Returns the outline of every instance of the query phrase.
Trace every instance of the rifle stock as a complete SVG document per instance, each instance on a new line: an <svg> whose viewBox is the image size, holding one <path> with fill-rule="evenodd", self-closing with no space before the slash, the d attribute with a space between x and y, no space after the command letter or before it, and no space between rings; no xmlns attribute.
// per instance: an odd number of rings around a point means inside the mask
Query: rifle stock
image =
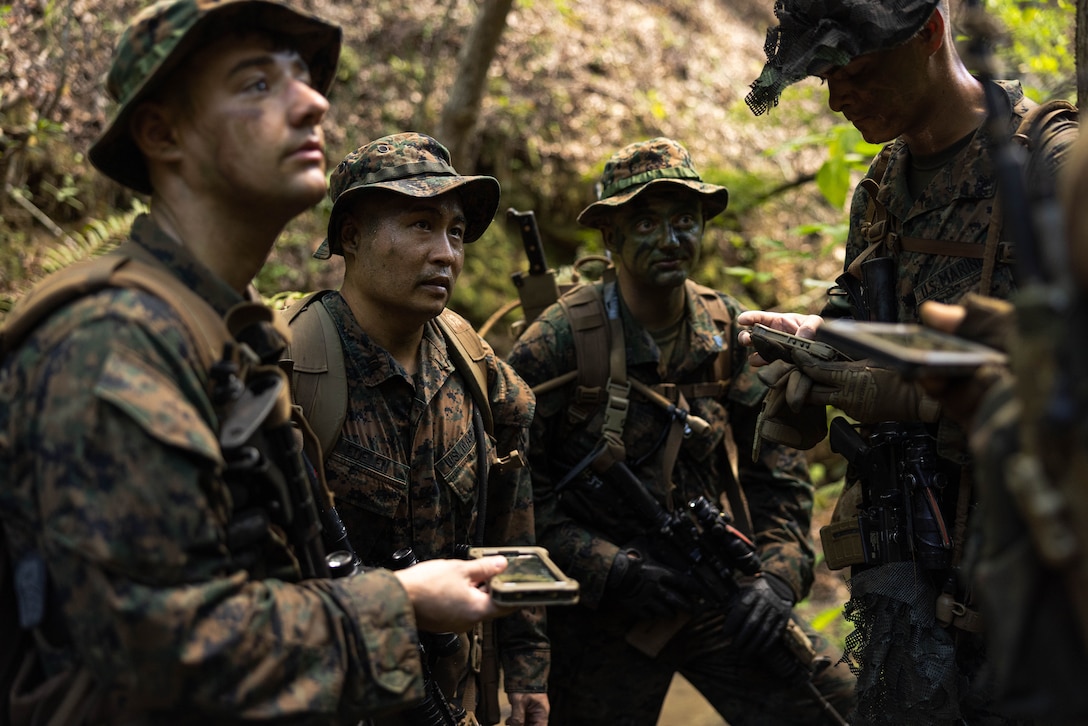
<svg viewBox="0 0 1088 726"><path fill-rule="evenodd" d="M523 212L512 208L507 208L507 221L517 225L529 265L528 275L518 271L512 275L512 280L517 288L524 315L524 326L528 325L540 315L544 310L558 299L559 293L555 272L548 267L533 210Z"/></svg>

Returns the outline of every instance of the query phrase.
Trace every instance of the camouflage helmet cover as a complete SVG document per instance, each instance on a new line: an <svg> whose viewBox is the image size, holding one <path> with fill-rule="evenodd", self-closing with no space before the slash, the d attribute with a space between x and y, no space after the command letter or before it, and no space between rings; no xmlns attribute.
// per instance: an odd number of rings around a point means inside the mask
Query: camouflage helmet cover
<svg viewBox="0 0 1088 726"><path fill-rule="evenodd" d="M293 46L307 62L315 89L325 94L332 82L340 52L341 29L313 15L294 10L279 0L161 0L139 12L131 21L119 39L107 79L107 92L119 106L113 119L89 151L90 161L105 175L141 193L151 194L150 182L143 158L130 134L129 126L131 114L135 107L157 89L172 71L179 67L195 48L224 31L235 28L261 30L291 39Z"/></svg>
<svg viewBox="0 0 1088 726"><path fill-rule="evenodd" d="M768 59L758 79L753 82L745 101L756 116L776 105L784 88L809 76L822 74L836 67L845 65L858 56L895 47L905 42L921 29L938 4L938 0L776 0L774 11L780 25L768 29L764 49Z"/></svg>
<svg viewBox="0 0 1088 726"><path fill-rule="evenodd" d="M658 188L663 184L683 187L702 197L704 219L711 219L724 211L728 203L728 192L725 187L704 182L696 171L688 151L679 143L671 139L659 137L646 141L633 143L616 152L606 163L599 182L599 199L579 214L578 221L585 226L600 228L607 226L613 212L651 187Z"/></svg>
<svg viewBox="0 0 1088 726"><path fill-rule="evenodd" d="M352 152L339 163L330 176L329 195L333 202L327 236L313 256L319 259L327 259L333 254L342 254L338 233L343 212L365 192L383 188L413 198L430 198L461 188L461 199L466 219L465 244L477 241L492 221L499 205L500 189L498 181L491 176L462 176L452 167L449 151L435 139L423 134L409 132L382 137L367 144Z"/></svg>

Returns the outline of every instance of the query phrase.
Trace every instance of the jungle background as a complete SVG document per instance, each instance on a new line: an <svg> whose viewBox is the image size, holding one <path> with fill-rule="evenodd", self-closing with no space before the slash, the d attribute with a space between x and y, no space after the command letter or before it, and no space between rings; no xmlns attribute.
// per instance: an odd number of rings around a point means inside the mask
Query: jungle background
<svg viewBox="0 0 1088 726"><path fill-rule="evenodd" d="M816 313L841 266L849 194L878 148L864 143L854 128L826 107L826 91L815 78L786 89L779 106L755 118L742 100L763 66L765 33L774 22L772 0L439 0L302 1L298 4L344 26L344 46L325 124L329 168L355 147L385 134L412 129L433 135L450 147L459 172L494 175L503 188L500 212L484 237L471 246L451 306L487 330L488 339L500 354L508 349L519 310L496 314L517 297L511 274L528 268L517 232L505 224L505 209L534 210L550 265L567 280L573 259L602 252L598 235L577 225L576 214L595 199L594 184L609 154L629 142L664 135L685 143L704 179L730 188L730 208L708 226L697 280L728 292L750 307ZM111 50L127 18L145 3L139 0L0 0L0 318L35 280L80 258L100 253L122 241L134 216L145 209L147 200L102 177L86 161L85 152L115 110L103 91ZM1088 97L1086 64L1088 0L987 0L985 7L1004 32L993 42L997 77L1018 78L1035 100ZM310 255L323 238L331 203L327 200L291 223L254 283L273 303L293 293L338 286L342 261L316 261ZM816 586L800 609L830 639L840 643L847 630L840 608L847 595L842 577L820 564ZM826 522L841 485L843 463L822 444L809 455L818 490L813 535ZM721 720L678 678L660 723L720 725ZM960 0L953 0L953 19L961 18Z"/></svg>

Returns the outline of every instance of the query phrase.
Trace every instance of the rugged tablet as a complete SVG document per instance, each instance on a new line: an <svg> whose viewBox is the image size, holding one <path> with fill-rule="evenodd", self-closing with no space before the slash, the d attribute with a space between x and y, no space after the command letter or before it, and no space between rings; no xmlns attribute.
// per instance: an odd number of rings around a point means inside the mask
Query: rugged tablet
<svg viewBox="0 0 1088 726"><path fill-rule="evenodd" d="M545 548L530 546L511 546L507 547L488 547L470 548L469 553L473 558L504 554L508 561L507 569L489 580L489 587L492 598L497 604L509 607L544 605L571 605L577 603L579 595L579 584L566 575L551 561Z"/></svg>

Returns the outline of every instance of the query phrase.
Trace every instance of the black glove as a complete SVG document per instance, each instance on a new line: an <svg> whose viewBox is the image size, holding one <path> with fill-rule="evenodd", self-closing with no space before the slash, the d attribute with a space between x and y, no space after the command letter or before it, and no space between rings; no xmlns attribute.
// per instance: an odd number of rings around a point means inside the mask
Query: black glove
<svg viewBox="0 0 1088 726"><path fill-rule="evenodd" d="M613 603L641 619L664 618L671 617L681 610L691 611L697 587L691 578L670 568L657 563L643 556L638 550L627 548L619 551L614 559L606 581L606 596Z"/></svg>
<svg viewBox="0 0 1088 726"><path fill-rule="evenodd" d="M744 654L755 655L767 651L782 634L793 607L793 593L788 584L777 576L765 574L740 582L740 590L737 594L723 626L725 634L732 636L734 645Z"/></svg>

